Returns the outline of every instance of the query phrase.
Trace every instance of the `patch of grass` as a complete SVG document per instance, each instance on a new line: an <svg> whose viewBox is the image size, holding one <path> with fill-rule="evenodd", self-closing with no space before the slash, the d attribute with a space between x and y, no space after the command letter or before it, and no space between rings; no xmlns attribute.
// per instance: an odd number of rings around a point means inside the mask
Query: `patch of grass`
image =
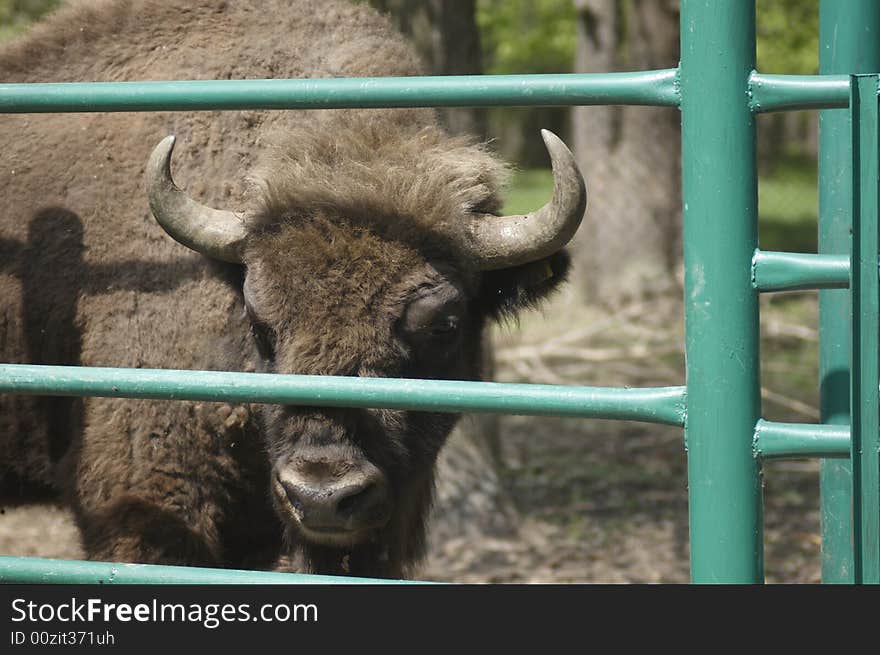
<svg viewBox="0 0 880 655"><path fill-rule="evenodd" d="M532 211L542 206L552 196L553 182L551 169L526 169L515 172L510 185L506 192L504 206L502 211L506 214L520 214Z"/></svg>
<svg viewBox="0 0 880 655"><path fill-rule="evenodd" d="M771 169L760 176L758 191L759 223L759 241L762 249L802 252L816 252L817 246L818 190L815 160L801 157L782 157Z"/></svg>

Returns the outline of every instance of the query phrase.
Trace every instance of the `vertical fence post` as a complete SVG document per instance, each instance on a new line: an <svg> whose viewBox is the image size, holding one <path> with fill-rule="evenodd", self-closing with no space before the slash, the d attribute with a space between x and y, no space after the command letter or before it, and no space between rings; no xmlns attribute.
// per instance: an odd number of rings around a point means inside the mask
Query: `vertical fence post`
<svg viewBox="0 0 880 655"><path fill-rule="evenodd" d="M850 112L842 109L820 111L819 135L819 253L849 255L853 180L850 125ZM820 41L819 66L821 74L842 74L880 71L880 4L875 0L820 0ZM823 423L845 425L850 424L849 365L851 343L849 319L851 310L849 290L821 290L819 294L819 366L821 419ZM830 459L821 463L822 578L825 583L850 583L854 581L852 505L852 467L850 461Z"/></svg>
<svg viewBox="0 0 880 655"><path fill-rule="evenodd" d="M854 179L852 221L853 230L851 280L853 311L851 373L852 404L851 455L852 467L854 582L880 584L880 390L880 356L877 351L880 340L880 321L877 316L880 305L880 282L878 278L878 208L880 204L880 179L878 125L878 75L861 75L852 77L850 103Z"/></svg>
<svg viewBox="0 0 880 655"><path fill-rule="evenodd" d="M690 521L691 573L693 582L746 583L763 581L762 508L760 466L753 453L752 440L760 407L758 297L751 283L750 262L757 243L757 202L755 121L748 104L748 80L755 67L755 4L744 0L683 0L681 4L681 51L680 84L682 120L682 153L688 414L686 430Z"/></svg>

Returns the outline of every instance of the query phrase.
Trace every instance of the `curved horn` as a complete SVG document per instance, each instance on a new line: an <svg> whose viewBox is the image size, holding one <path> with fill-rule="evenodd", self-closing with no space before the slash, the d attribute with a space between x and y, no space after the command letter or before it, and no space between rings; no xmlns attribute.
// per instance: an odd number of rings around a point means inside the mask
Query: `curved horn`
<svg viewBox="0 0 880 655"><path fill-rule="evenodd" d="M176 186L171 176L170 163L175 141L174 135L165 138L156 146L150 156L145 171L146 189L151 209L157 221L170 236L185 246L212 258L234 263L241 263L246 231L242 220L232 212L217 210L196 202Z"/></svg>
<svg viewBox="0 0 880 655"><path fill-rule="evenodd" d="M469 227L469 240L473 255L482 270L491 270L512 267L546 258L562 248L575 234L583 218L587 200L585 184L574 157L562 140L548 130L541 130L542 136L551 159L554 182L553 198L541 208L529 214L506 216L483 215L476 217Z"/></svg>

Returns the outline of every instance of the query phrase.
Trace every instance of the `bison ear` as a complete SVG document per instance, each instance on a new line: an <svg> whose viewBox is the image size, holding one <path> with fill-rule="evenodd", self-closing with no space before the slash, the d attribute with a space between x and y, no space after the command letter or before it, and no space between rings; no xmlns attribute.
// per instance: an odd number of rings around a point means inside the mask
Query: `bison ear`
<svg viewBox="0 0 880 655"><path fill-rule="evenodd" d="M487 271L483 273L480 296L481 304L489 316L495 320L513 319L523 309L536 308L567 279L571 264L571 258L566 250L560 250L547 258L510 268Z"/></svg>

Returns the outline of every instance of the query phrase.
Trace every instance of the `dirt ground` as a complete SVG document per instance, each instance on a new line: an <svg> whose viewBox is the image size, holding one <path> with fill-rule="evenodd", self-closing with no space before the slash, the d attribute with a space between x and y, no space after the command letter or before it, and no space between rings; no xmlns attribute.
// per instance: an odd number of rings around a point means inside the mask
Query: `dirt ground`
<svg viewBox="0 0 880 655"><path fill-rule="evenodd" d="M523 521L517 538L450 541L437 547L426 567L425 578L473 582L683 583L689 580L686 462L679 429L558 419L505 418L505 460L510 468L505 477ZM787 462L765 466L765 565L767 582L818 582L820 577L818 465L805 462Z"/></svg>
<svg viewBox="0 0 880 655"><path fill-rule="evenodd" d="M608 421L508 416L501 418L501 476L518 515L518 532L504 537L452 537L435 544L419 578L461 582L596 583L685 583L689 579L686 457L680 428ZM602 319L566 323L591 327L579 330L548 330L540 316L527 319L520 330L502 330L498 336L498 380L640 386L681 384L683 367L679 329L676 308L660 311L643 303ZM766 579L773 583L819 582L820 570L818 463L810 461L773 462L764 468ZM70 558L82 558L76 532L65 509L54 506L28 504L0 507L0 554ZM811 412L794 403L794 411Z"/></svg>

